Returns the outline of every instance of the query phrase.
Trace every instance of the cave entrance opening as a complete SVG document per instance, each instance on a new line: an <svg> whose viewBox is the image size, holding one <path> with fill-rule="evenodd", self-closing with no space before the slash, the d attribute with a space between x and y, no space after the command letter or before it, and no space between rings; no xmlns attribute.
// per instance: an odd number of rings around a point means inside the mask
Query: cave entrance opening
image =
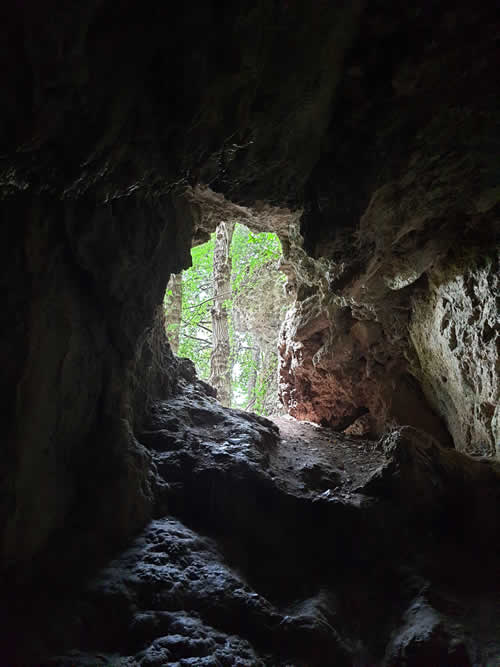
<svg viewBox="0 0 500 667"><path fill-rule="evenodd" d="M198 376L216 388L219 400L224 405L267 415L284 413L278 397L278 337L288 304L284 288L286 278L280 269L282 250L278 236L270 232L254 232L239 222L220 222L208 241L191 249L192 265L180 274L172 274L165 294L165 308L167 335L173 350L179 357L187 357L194 362Z"/></svg>

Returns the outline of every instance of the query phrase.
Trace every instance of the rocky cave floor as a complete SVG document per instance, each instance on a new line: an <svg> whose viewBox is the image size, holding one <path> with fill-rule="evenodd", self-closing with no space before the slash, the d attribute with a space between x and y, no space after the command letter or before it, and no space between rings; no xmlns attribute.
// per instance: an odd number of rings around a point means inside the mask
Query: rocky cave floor
<svg viewBox="0 0 500 667"><path fill-rule="evenodd" d="M357 437L350 437L307 421L300 421L288 416L278 416L270 418L279 428L280 436L272 453L271 475L275 475L278 484L283 484L296 492L306 493L310 498L317 498L319 493L321 498L350 498L357 490L362 488L377 468L388 461L379 443Z"/></svg>
<svg viewBox="0 0 500 667"><path fill-rule="evenodd" d="M374 666L378 665L435 667L471 665L497 667L500 663L500 595L496 514L490 503L498 501L498 469L488 460L475 461L469 476L460 467L460 457L412 429L399 429L376 442L348 436L285 416L270 420L219 406L200 383L193 383L173 400L155 405L150 425L140 438L155 460L156 517L126 550L88 580L78 592L54 595L49 612L34 605L22 644L20 665L205 665ZM478 527L478 512L484 520L484 530Z"/></svg>

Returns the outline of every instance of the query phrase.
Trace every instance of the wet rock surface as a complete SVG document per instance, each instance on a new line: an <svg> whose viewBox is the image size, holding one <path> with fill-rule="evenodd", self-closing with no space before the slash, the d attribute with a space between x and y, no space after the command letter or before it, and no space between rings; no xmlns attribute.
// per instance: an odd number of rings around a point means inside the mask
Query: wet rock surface
<svg viewBox="0 0 500 667"><path fill-rule="evenodd" d="M500 491L499 472L491 463L442 448L436 441L413 429L400 430L376 443L283 417L272 420L221 407L201 383L185 383L183 391L169 401L157 403L141 439L154 460L156 517L130 546L70 595L55 586L50 601L42 597L28 611L17 601L14 615L22 625L23 650L11 643L12 665L295 665L299 667L335 665L493 666L500 656L499 591L494 575L498 557L497 516L488 514ZM463 495L477 510L460 523L449 523ZM477 543L471 547L460 540L474 529ZM15 643L15 627L9 637Z"/></svg>

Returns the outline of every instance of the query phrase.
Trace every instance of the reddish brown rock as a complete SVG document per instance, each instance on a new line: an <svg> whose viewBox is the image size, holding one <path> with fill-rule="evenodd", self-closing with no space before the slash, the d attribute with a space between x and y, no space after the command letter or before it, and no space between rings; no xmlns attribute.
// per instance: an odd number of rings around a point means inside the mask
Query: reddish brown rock
<svg viewBox="0 0 500 667"><path fill-rule="evenodd" d="M306 258L299 233L292 234L286 252L291 285L296 291L296 305L288 317L282 335L281 389L284 402L295 416L345 428L365 411L363 431L379 434L392 423L411 424L445 440L448 429L457 448L473 453L494 455L498 440L498 317L497 250L500 238L497 160L485 147L498 144L495 66L487 54L496 40L495 20L485 4L469 15L465 5L430 13L402 7L390 17L385 8L370 6L363 15L356 44L349 53L320 158L308 182L300 226ZM388 44L405 57L386 70ZM432 35L432 46L423 46L420 29ZM482 33L476 44L471 36L472 24Z"/></svg>

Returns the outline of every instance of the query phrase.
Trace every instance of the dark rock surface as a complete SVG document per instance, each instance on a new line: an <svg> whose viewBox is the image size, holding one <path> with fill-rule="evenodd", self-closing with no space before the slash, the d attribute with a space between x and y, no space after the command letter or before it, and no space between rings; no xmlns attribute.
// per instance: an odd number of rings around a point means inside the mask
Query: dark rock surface
<svg viewBox="0 0 500 667"><path fill-rule="evenodd" d="M153 522L127 552L114 561L91 582L80 603L79 621L84 630L80 645L84 650L49 660L46 664L84 664L84 659L104 664L162 665L167 664L246 665L286 664L290 656L305 654L306 664L322 665L325 661L348 665L347 648L329 624L326 616L331 610L326 599L310 599L292 609L280 610L248 586L244 579L227 565L212 540L199 536L177 520L162 519Z"/></svg>
<svg viewBox="0 0 500 667"><path fill-rule="evenodd" d="M498 394L498 8L495 0L406 4L393 1L343 3L296 1L168 4L152 0L26 1L2 3L0 53L3 101L0 110L1 401L5 414L0 475L0 568L7 619L1 628L17 628L4 655L26 653L28 665L40 663L37 657L80 650L80 664L99 661L96 651L105 651L108 661L211 661L262 661L266 664L364 664L413 660L495 665L497 651L493 574L498 567L497 516ZM294 455L293 436L282 444L268 422L218 408L194 379L191 366L174 358L166 344L161 308L168 276L189 264L189 251L227 214L257 229L277 230L283 242L290 291L298 296L282 339L282 395L291 413L349 433L343 447L357 434L378 437L408 423L428 435L400 433L381 470L370 479L365 463L353 486L338 456ZM134 574L159 544L160 562L176 542L189 542L192 554L170 558L191 610L167 601L157 610L150 595L156 575L148 562L144 600ZM116 606L104 584L93 599L80 580L144 529L143 538L101 578L111 584L121 570L126 584ZM205 573L209 600L185 579L182 562ZM248 605L264 615L235 627L228 618ZM386 455L373 442L362 445L370 461ZM134 613L145 614L143 639L133 629ZM221 588L209 588L216 568L222 567ZM228 583L245 586L240 603ZM484 462L461 453L487 454ZM412 607L426 589L422 609ZM97 613L107 599L106 618ZM216 548L198 533L218 540Z"/></svg>
<svg viewBox="0 0 500 667"><path fill-rule="evenodd" d="M190 244L215 228L216 220L204 214L190 196L197 183L209 185L238 203L298 207L303 186L317 157L344 54L355 31L360 8L308 3L232 3L221 9L203 2L168 7L153 1L128 0L118 6L105 0L87 3L26 0L22 3L4 3L0 11L3 35L0 47L4 103L0 111L0 196L2 200L2 330L0 399L6 408L5 449L1 470L0 523L0 567L22 577L37 569L34 559L75 523L75 513L83 520L90 495L99 516L111 500L121 520L96 522L90 513L83 531L93 526L96 544L104 543L101 527L116 544L128 537L151 516L152 498L148 485L148 467L134 438L150 401L168 397L175 388L177 369L153 323L170 274L188 265ZM93 470L104 477L114 469L114 482L92 488Z"/></svg>
<svg viewBox="0 0 500 667"><path fill-rule="evenodd" d="M53 589L51 600L41 597L28 613L19 598L12 606L11 664L84 665L319 665L441 665L494 665L500 656L498 616L498 582L494 578L498 556L497 514L500 472L492 465L443 448L424 434L411 429L396 431L377 445L282 417L276 420L284 430L280 437L276 424L258 416L224 408L203 391L203 385L185 383L183 391L169 401L156 404L141 441L149 448L156 471L156 518L122 554L116 557L70 596L63 584ZM461 501L476 511L456 522L456 503ZM21 623L24 649L16 643L16 622ZM463 570L472 566L476 572L463 583ZM461 542L475 530L474 545Z"/></svg>
<svg viewBox="0 0 500 667"><path fill-rule="evenodd" d="M491 4L446 3L411 5L370 2L363 13L355 42L346 57L322 151L305 188L304 213L299 224L305 250L316 262L292 249L288 262L297 287L297 301L287 320L282 338L281 395L291 414L342 429L365 413L358 427L364 434L380 436L390 422L420 427L444 441L447 428L459 450L494 456L500 441L498 366L499 317L497 304L500 236L497 151L487 148L499 145L497 60L498 14Z"/></svg>

